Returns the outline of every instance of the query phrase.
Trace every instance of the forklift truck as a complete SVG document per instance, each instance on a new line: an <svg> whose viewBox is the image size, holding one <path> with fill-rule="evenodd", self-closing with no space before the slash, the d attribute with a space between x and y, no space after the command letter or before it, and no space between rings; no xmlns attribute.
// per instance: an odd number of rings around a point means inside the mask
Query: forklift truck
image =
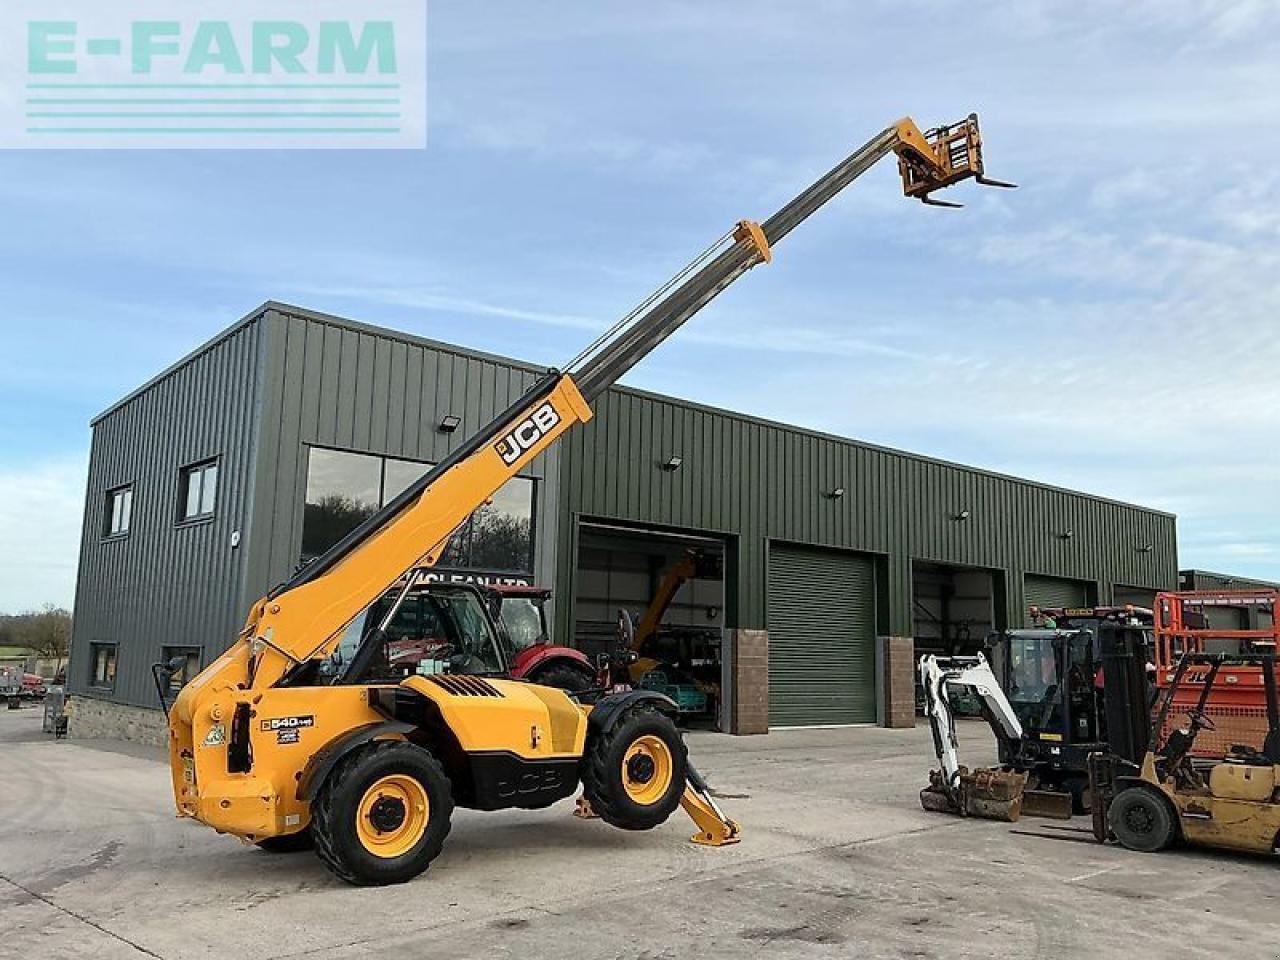
<svg viewBox="0 0 1280 960"><path fill-rule="evenodd" d="M1115 841L1136 852L1157 852L1180 840L1190 844L1252 853L1273 854L1280 843L1280 717L1274 655L1241 655L1190 653L1181 656L1139 759L1100 751L1090 761L1094 837L1100 842ZM1216 685L1233 675L1226 671L1240 667L1254 668L1261 674L1266 702L1266 731L1258 743L1233 743L1226 754L1211 762L1195 755L1196 740L1202 731L1213 731L1216 723L1207 712ZM1183 689L1197 689L1199 695L1190 707L1176 695ZM1180 714L1183 722L1171 726L1166 722Z"/></svg>

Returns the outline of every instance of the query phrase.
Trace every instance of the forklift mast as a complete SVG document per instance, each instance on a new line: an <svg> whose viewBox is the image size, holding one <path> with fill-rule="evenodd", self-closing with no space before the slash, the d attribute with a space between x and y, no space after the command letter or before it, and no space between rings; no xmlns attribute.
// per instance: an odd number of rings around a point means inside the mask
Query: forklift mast
<svg viewBox="0 0 1280 960"><path fill-rule="evenodd" d="M435 565L454 531L482 504L574 426L592 418L591 403L751 267L772 260L772 247L882 158L897 153L905 195L933 204L932 192L969 178L991 185L1013 186L985 179L977 117L973 115L958 123L923 133L908 117L879 133L761 225L744 219L676 276L601 335L562 370L550 370L525 395L359 527L253 605L238 642L189 686L196 688L230 680L252 690L273 686L289 671L310 660L329 654L349 622L398 581L406 591L414 579L408 572Z"/></svg>

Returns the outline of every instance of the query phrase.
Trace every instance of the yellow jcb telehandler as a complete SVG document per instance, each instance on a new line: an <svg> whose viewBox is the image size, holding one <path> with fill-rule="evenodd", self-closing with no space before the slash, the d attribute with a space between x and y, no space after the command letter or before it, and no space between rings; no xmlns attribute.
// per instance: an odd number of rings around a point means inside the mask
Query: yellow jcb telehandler
<svg viewBox="0 0 1280 960"><path fill-rule="evenodd" d="M896 152L907 195L928 201L933 190L984 174L977 117L924 134L908 119L887 128L763 224L744 220L681 273L595 341L562 371L551 370L522 398L370 519L253 606L235 644L182 689L169 714L169 752L177 813L267 849L287 849L311 843L332 872L355 884L404 882L424 870L441 849L455 805L484 810L543 807L572 795L580 784L593 811L614 827L653 829L682 804L698 826L694 841L714 845L737 841L740 828L722 814L692 766L673 720L674 704L654 691L599 692L590 697L503 677L506 668L485 603L473 590L431 591L444 636L412 657L388 654L386 630L399 606L393 602L377 623L365 624L367 608L397 583L402 602L468 516L572 427L591 419L591 402L749 268L771 259L773 245L880 159Z"/></svg>

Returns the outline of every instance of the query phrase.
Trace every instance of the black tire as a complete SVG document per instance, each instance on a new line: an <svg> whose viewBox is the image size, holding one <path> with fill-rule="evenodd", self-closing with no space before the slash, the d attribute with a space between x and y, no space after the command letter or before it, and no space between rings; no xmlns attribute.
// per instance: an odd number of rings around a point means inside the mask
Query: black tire
<svg viewBox="0 0 1280 960"><path fill-rule="evenodd" d="M256 842L255 845L267 853L276 854L285 854L299 852L312 849L314 845L314 841L310 826L303 830L292 834L265 838Z"/></svg>
<svg viewBox="0 0 1280 960"><path fill-rule="evenodd" d="M673 720L642 703L626 711L608 731L589 735L582 766L582 781L585 795L595 813L612 826L629 830L649 830L665 822L678 806L686 785L687 748ZM645 769L647 765L627 756L634 746L642 742L652 743L655 739L664 745L670 769L664 776L661 766L654 769ZM664 788L652 797L637 797L637 792L643 793L651 782L655 791L660 784L652 781L653 775L669 779Z"/></svg>
<svg viewBox="0 0 1280 960"><path fill-rule="evenodd" d="M532 672L528 679L533 683L563 690L572 693L579 693L591 689L597 685L596 678L587 671L585 667L576 667L566 663L553 663Z"/></svg>
<svg viewBox="0 0 1280 960"><path fill-rule="evenodd" d="M1151 790L1140 787L1131 787L1118 794L1112 802L1108 816L1108 822L1112 833L1123 846L1134 851L1151 853L1166 849L1177 836L1174 815L1168 802Z"/></svg>
<svg viewBox="0 0 1280 960"><path fill-rule="evenodd" d="M342 761L328 777L312 806L312 827L317 855L336 876L355 885L384 885L405 882L422 873L440 852L450 829L453 805L451 784L439 761L427 750L403 741L378 741L356 751ZM371 788L389 776L420 785L427 798L426 823L413 845L393 856L374 853L361 837L362 831L380 833L382 828L374 825L370 815L370 827L358 826L362 802L367 802ZM394 821L397 803L404 825L405 803L393 799L390 814ZM387 834L400 830L402 826L387 827Z"/></svg>

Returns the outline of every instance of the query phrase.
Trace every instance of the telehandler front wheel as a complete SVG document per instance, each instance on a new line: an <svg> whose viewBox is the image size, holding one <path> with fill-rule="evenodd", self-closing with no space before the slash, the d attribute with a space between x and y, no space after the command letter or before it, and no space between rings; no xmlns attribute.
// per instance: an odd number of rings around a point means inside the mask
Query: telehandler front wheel
<svg viewBox="0 0 1280 960"><path fill-rule="evenodd" d="M440 851L448 833L453 805L450 782L439 762L429 751L404 741L379 741L362 748L343 760L325 782L312 807L312 830L317 854L335 875L355 885L381 885L405 882L423 872Z"/></svg>
<svg viewBox="0 0 1280 960"><path fill-rule="evenodd" d="M629 830L649 830L665 822L679 804L686 785L687 748L673 720L644 704L629 709L609 730L589 736L582 767L583 792L595 813L610 825Z"/></svg>

